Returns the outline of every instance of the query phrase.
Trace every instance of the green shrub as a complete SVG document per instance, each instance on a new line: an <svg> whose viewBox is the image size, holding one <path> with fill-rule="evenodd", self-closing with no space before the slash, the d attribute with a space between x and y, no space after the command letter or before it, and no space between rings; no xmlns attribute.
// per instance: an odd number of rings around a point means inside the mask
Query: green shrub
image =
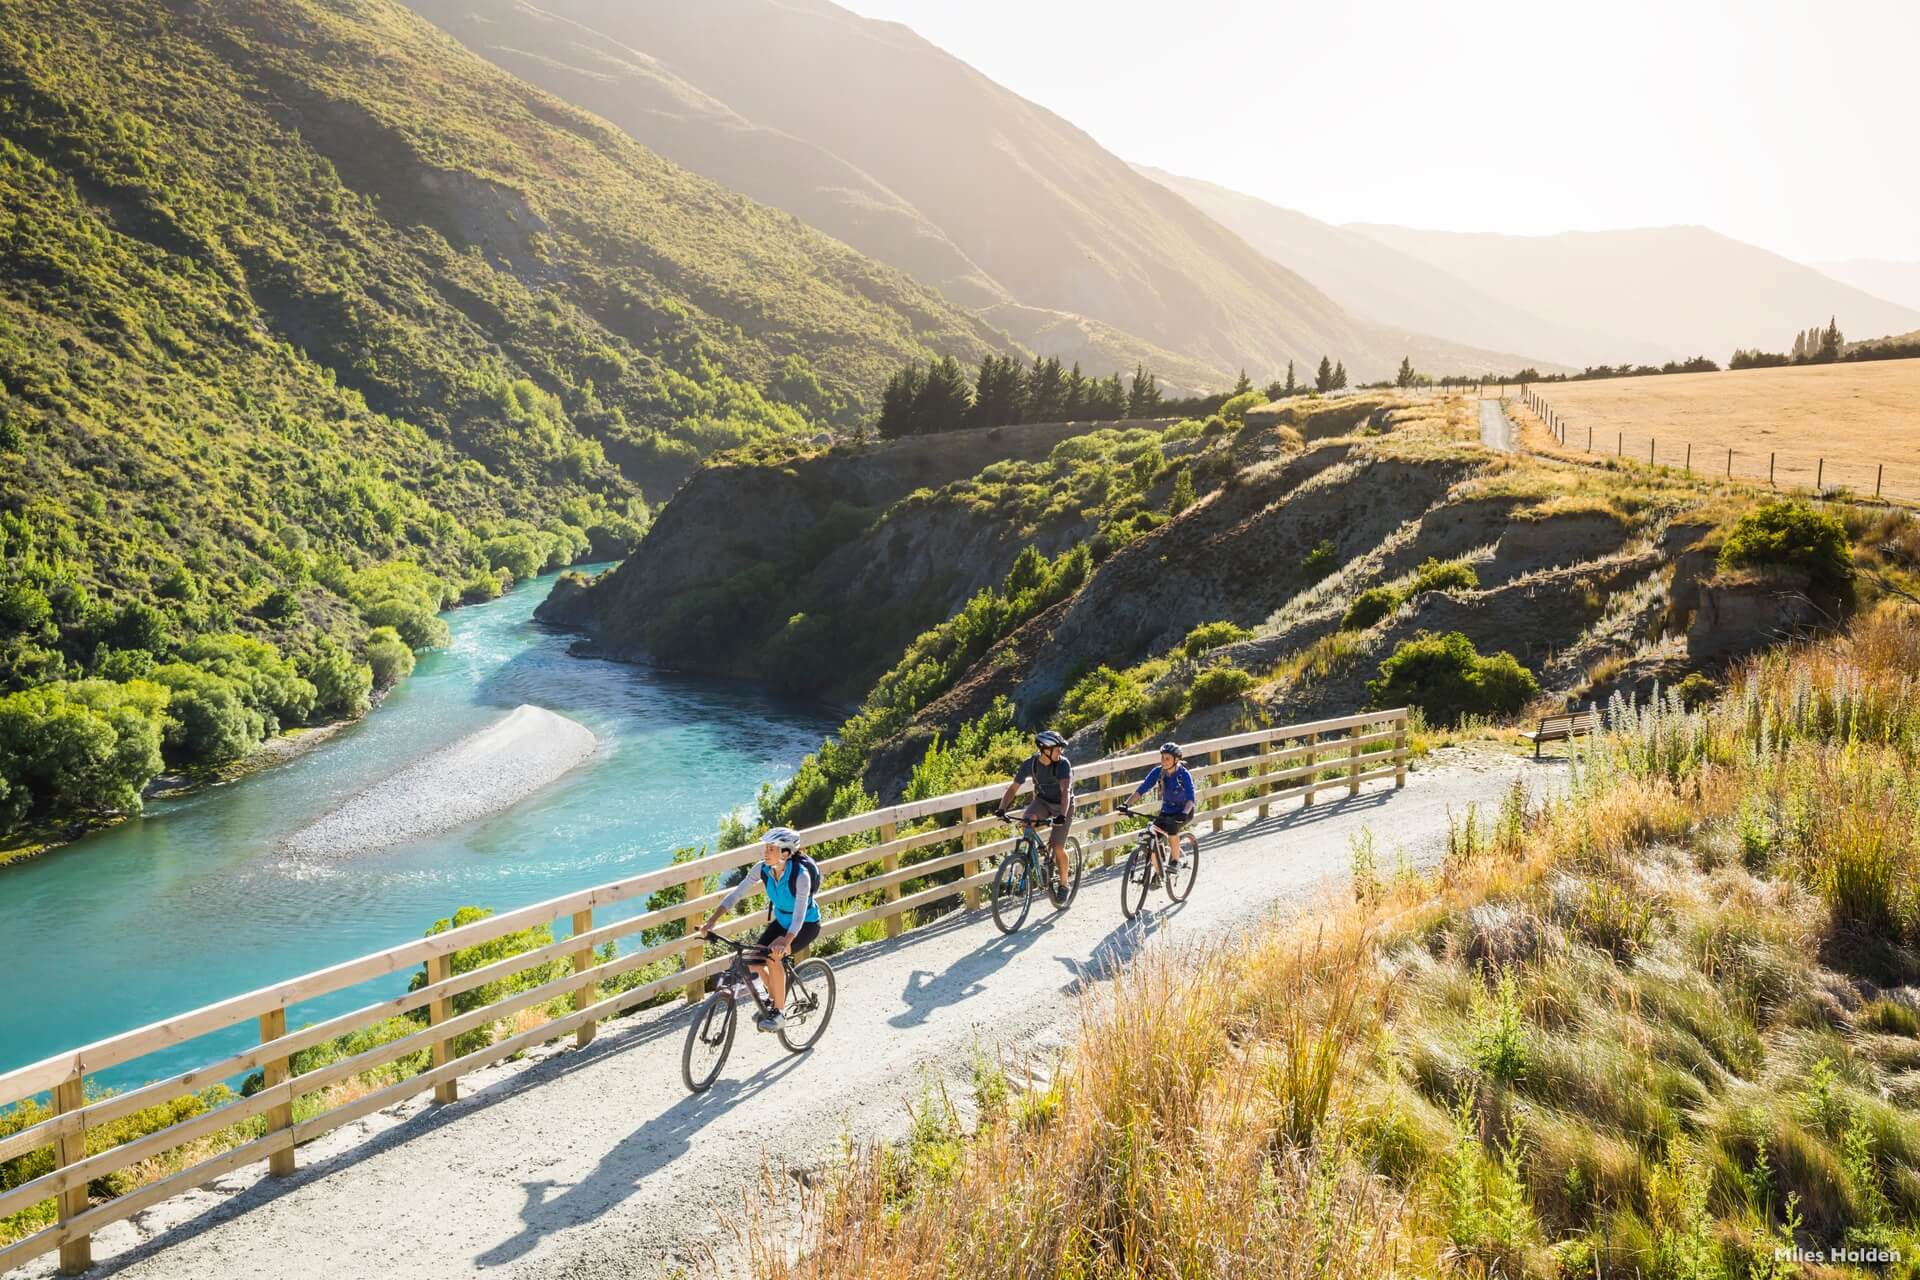
<svg viewBox="0 0 1920 1280"><path fill-rule="evenodd" d="M367 636L365 651L375 688L383 691L410 675L415 665L415 655L392 627L378 627Z"/></svg>
<svg viewBox="0 0 1920 1280"><path fill-rule="evenodd" d="M251 706L233 682L188 663L171 663L154 670L154 680L172 691L168 708L169 726L165 742L174 758L205 764L220 764L242 758L263 740L269 731L267 714Z"/></svg>
<svg viewBox="0 0 1920 1280"><path fill-rule="evenodd" d="M323 642L306 664L305 675L315 688L314 712L317 717L325 719L356 718L369 710L373 676L370 664L356 660L338 644L329 640Z"/></svg>
<svg viewBox="0 0 1920 1280"><path fill-rule="evenodd" d="M1168 512L1175 517L1193 505L1196 499L1196 493L1191 469L1182 467L1176 476L1169 500Z"/></svg>
<svg viewBox="0 0 1920 1280"><path fill-rule="evenodd" d="M519 992L529 990L563 976L568 970L565 960L551 959L454 995L451 1000L455 1016L478 1009ZM553 942L550 925L539 924L456 950L449 956L451 974L464 974ZM494 913L489 909L467 906L459 908L452 917L436 921L425 933L429 938L488 918ZM454 1037L455 1056L471 1053L492 1043L492 1028L484 1025ZM431 981L425 966L410 981L409 990L419 990Z"/></svg>
<svg viewBox="0 0 1920 1280"><path fill-rule="evenodd" d="M1304 558L1301 566L1303 575L1309 582L1316 582L1328 576L1338 568L1338 554L1332 540L1322 540Z"/></svg>
<svg viewBox="0 0 1920 1280"><path fill-rule="evenodd" d="M1375 707L1404 705L1420 707L1431 723L1453 725L1466 715L1512 715L1540 692L1535 676L1506 652L1482 658L1465 635L1456 631L1439 636L1424 632L1400 644L1380 667L1381 677L1367 683Z"/></svg>
<svg viewBox="0 0 1920 1280"><path fill-rule="evenodd" d="M33 689L0 697L0 777L8 782L0 806L16 819L32 811L59 814L140 811L140 790L160 771L162 735L169 695L165 688L144 680L124 685L95 680Z"/></svg>
<svg viewBox="0 0 1920 1280"><path fill-rule="evenodd" d="M1184 638L1180 649L1187 657L1196 658L1213 649L1250 638L1253 632L1224 619L1197 625Z"/></svg>
<svg viewBox="0 0 1920 1280"><path fill-rule="evenodd" d="M1805 575L1811 590L1832 597L1851 599L1853 583L1850 540L1840 519L1797 500L1781 500L1764 503L1743 514L1723 543L1717 560L1722 569L1788 570Z"/></svg>
<svg viewBox="0 0 1920 1280"><path fill-rule="evenodd" d="M1243 393L1224 402L1219 411L1219 416L1227 422L1235 424L1243 423L1247 411L1266 402L1266 398L1262 392L1256 390Z"/></svg>
<svg viewBox="0 0 1920 1280"><path fill-rule="evenodd" d="M1418 568L1405 594L1408 598L1426 591L1472 590L1478 587L1477 575L1465 560L1442 561L1429 557Z"/></svg>
<svg viewBox="0 0 1920 1280"><path fill-rule="evenodd" d="M1189 692L1189 705L1192 710L1200 710L1222 705L1238 697L1254 684L1254 677L1249 673L1234 666L1222 664L1208 668L1194 677Z"/></svg>
<svg viewBox="0 0 1920 1280"><path fill-rule="evenodd" d="M1696 710L1712 702L1719 694L1719 685L1701 672L1692 672L1674 686L1673 692L1680 700L1683 707L1689 711Z"/></svg>
<svg viewBox="0 0 1920 1280"><path fill-rule="evenodd" d="M1343 615L1340 626L1342 630L1363 630L1372 626L1395 611L1401 603L1401 596L1390 587L1378 586L1366 590L1356 597Z"/></svg>

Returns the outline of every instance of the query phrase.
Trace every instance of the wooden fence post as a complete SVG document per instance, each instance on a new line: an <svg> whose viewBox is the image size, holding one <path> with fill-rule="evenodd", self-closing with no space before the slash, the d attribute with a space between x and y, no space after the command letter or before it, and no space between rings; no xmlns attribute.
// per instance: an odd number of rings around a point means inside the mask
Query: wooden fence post
<svg viewBox="0 0 1920 1280"><path fill-rule="evenodd" d="M1273 753L1274 738L1268 737L1261 742L1256 758L1256 773L1263 774L1271 771L1270 757ZM1263 782L1259 788L1259 793L1263 798L1271 793L1274 785L1270 782ZM1258 817L1263 820L1268 818L1270 805L1263 801L1258 810Z"/></svg>
<svg viewBox="0 0 1920 1280"><path fill-rule="evenodd" d="M1824 466L1824 457L1818 458L1815 491L1816 489L1816 495L1823 490Z"/></svg>
<svg viewBox="0 0 1920 1280"><path fill-rule="evenodd" d="M284 1007L267 1011L258 1018L260 1041L265 1043L284 1037L287 1032L286 1011ZM263 1088L270 1089L290 1079L290 1058L282 1056L262 1063ZM292 1125L292 1098L286 1104L274 1106L267 1111L265 1119L267 1133L280 1132ZM291 1146L286 1149L272 1153L269 1158L269 1175L280 1177L291 1175L295 1170L295 1152Z"/></svg>
<svg viewBox="0 0 1920 1280"><path fill-rule="evenodd" d="M1686 445L1684 468L1690 475L1691 469L1691 442L1689 441Z"/></svg>
<svg viewBox="0 0 1920 1280"><path fill-rule="evenodd" d="M1730 481L1731 475L1731 467L1733 456L1733 450L1729 447L1728 454L1726 472L1726 476Z"/></svg>
<svg viewBox="0 0 1920 1280"><path fill-rule="evenodd" d="M962 806L961 819L963 826L962 843L963 851L971 851L978 845L977 837L971 826L976 817L976 807L973 803ZM969 886L964 894L968 908L978 908L981 904L981 895L977 886ZM970 879L980 871L980 865L977 860L969 859L963 862L963 878Z"/></svg>
<svg viewBox="0 0 1920 1280"><path fill-rule="evenodd" d="M1209 754L1209 764L1218 766L1222 759L1222 751L1217 749ZM1212 831L1218 833L1223 829L1224 819L1220 816L1215 816L1212 820ZM1219 789L1222 785L1221 779L1222 775L1216 774L1210 776L1212 789Z"/></svg>
<svg viewBox="0 0 1920 1280"><path fill-rule="evenodd" d="M1308 771L1303 807L1309 807L1315 802L1316 786L1318 779L1318 756L1319 732L1307 734L1303 741L1307 751L1305 763Z"/></svg>
<svg viewBox="0 0 1920 1280"><path fill-rule="evenodd" d="M686 972L702 963L705 957L705 942L694 935L694 922L690 915L684 922L689 944L681 953L681 971ZM689 902L703 895L705 888L705 878L688 882L684 886L684 901ZM704 982L690 982L685 989L685 999L687 1003L696 1003L705 995Z"/></svg>
<svg viewBox="0 0 1920 1280"><path fill-rule="evenodd" d="M1876 500L1880 498L1884 471L1884 463L1877 464L1875 495Z"/></svg>
<svg viewBox="0 0 1920 1280"><path fill-rule="evenodd" d="M590 978L574 992L572 1003L575 1012L594 1004L598 984ZM576 974L586 974L596 963L593 950L590 945L573 953L571 959L573 969ZM589 907L572 915L572 931L576 938L592 932L594 911ZM588 1021L576 1030L576 1048L584 1048L591 1044L597 1032L597 1021Z"/></svg>
<svg viewBox="0 0 1920 1280"><path fill-rule="evenodd" d="M1656 442L1655 438L1650 437L1649 454L1649 466L1655 465L1655 452Z"/></svg>
<svg viewBox="0 0 1920 1280"><path fill-rule="evenodd" d="M1622 431L1617 433L1617 439L1616 456L1623 456L1624 452L1623 441L1624 443L1624 432Z"/></svg>
<svg viewBox="0 0 1920 1280"><path fill-rule="evenodd" d="M1115 857L1114 846L1111 842L1117 833L1115 829L1119 825L1115 821L1102 828L1103 833L1102 840L1108 842L1102 851L1102 867L1111 866ZM1099 801L1097 812L1102 815L1112 814L1115 808L1115 802L1113 797L1103 795ZM1097 785L1103 792L1113 784L1113 774L1103 773L1098 776Z"/></svg>
<svg viewBox="0 0 1920 1280"><path fill-rule="evenodd" d="M427 976L429 986L446 981L451 975L451 955L439 954L429 958L427 962ZM446 1021L452 1016L450 998L443 996L429 1003L429 1026L437 1025ZM431 1047L431 1068L438 1069L452 1060L452 1040L434 1040ZM450 1104L458 1101L458 1086L456 1078L447 1080L435 1086L434 1097L437 1103Z"/></svg>
<svg viewBox="0 0 1920 1280"><path fill-rule="evenodd" d="M91 1237L83 1234L61 1245L59 1251L59 1269L62 1274L73 1275L88 1270L92 1265ZM56 1113L63 1114L80 1110L85 1106L84 1076L77 1076L54 1087L52 1099ZM86 1131L82 1128L59 1139L55 1145L56 1169L77 1163L86 1158ZM87 1211L87 1185L82 1183L62 1193L57 1200L58 1221L64 1223Z"/></svg>
<svg viewBox="0 0 1920 1280"><path fill-rule="evenodd" d="M1775 466L1777 454L1770 451L1769 456L1769 469L1768 482L1770 487L1775 487Z"/></svg>
<svg viewBox="0 0 1920 1280"><path fill-rule="evenodd" d="M1350 798L1359 795L1360 785L1358 780L1361 769L1361 750L1357 742L1349 747L1348 780L1348 794ZM1357 725L1350 730L1349 737L1356 740L1364 734L1364 726Z"/></svg>
<svg viewBox="0 0 1920 1280"><path fill-rule="evenodd" d="M1408 735L1408 724L1406 712L1402 711L1396 719L1396 733L1394 744L1396 759L1396 789L1404 788L1407 779Z"/></svg>
<svg viewBox="0 0 1920 1280"><path fill-rule="evenodd" d="M897 938L903 930L903 918L901 912L895 911L885 917L885 932L888 939ZM883 872L889 874L899 870L901 857L897 851L891 851L883 855L882 864ZM896 880L883 887L883 902L890 903L897 902L901 895L900 884ZM880 827L880 843L885 844L892 842L896 837L896 824L889 822Z"/></svg>

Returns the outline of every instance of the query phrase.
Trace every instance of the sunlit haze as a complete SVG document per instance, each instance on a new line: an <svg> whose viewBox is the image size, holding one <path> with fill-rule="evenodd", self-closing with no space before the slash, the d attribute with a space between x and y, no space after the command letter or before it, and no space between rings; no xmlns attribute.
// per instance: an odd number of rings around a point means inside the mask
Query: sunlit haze
<svg viewBox="0 0 1920 1280"><path fill-rule="evenodd" d="M1065 116L1123 158L1220 183L1324 219L1514 233L1698 223L1805 261L1869 257L1920 259L1920 167L1912 164L1911 124L1920 117L1920 5L1893 0L1825 4L1633 0L1600 8L1482 0L1443 6L1399 0L1306 4L1060 0L843 0L856 13L902 22L1011 89Z"/></svg>

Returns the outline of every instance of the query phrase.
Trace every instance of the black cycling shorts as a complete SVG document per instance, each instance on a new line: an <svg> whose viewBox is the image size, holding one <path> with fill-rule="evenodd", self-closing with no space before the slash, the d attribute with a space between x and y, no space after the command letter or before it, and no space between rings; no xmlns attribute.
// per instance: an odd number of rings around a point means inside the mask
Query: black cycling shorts
<svg viewBox="0 0 1920 1280"><path fill-rule="evenodd" d="M803 923L794 940L792 950L796 952L808 946L817 936L820 930L820 921L809 921ZM758 939L758 945L764 948L787 933L786 927L776 922L769 922Z"/></svg>
<svg viewBox="0 0 1920 1280"><path fill-rule="evenodd" d="M1152 826L1170 836L1176 835L1192 820L1188 815L1180 814L1160 814L1153 819Z"/></svg>

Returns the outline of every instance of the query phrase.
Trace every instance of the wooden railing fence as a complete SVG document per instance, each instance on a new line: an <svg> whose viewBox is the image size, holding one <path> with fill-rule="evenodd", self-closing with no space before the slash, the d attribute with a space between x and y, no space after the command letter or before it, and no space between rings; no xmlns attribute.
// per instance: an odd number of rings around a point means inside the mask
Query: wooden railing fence
<svg viewBox="0 0 1920 1280"><path fill-rule="evenodd" d="M49 1093L52 1116L0 1139L0 1162L50 1148L54 1167L44 1175L0 1193L0 1219L51 1199L58 1205L54 1224L0 1249L0 1273L56 1248L64 1273L90 1266L92 1232L263 1159L274 1176L292 1173L298 1145L430 1088L438 1102L456 1101L460 1076L571 1032L584 1048L600 1022L680 987L694 1000L728 959L707 957L705 943L685 935L647 944L600 963L596 954L610 942L706 915L724 895L717 878L758 861L758 845L749 845L547 900L237 996L0 1074L0 1109ZM880 920L888 937L900 935L911 913L962 894L972 907L993 875L985 860L1012 847L1011 831L988 811L1004 789L997 785L890 806L822 824L802 833L809 847L873 832L878 842L821 859L831 883L818 896L824 910L879 891L879 902L834 914L823 923L822 939ZM1356 796L1365 782L1390 778L1404 786L1408 763L1407 712L1399 709L1234 734L1191 744L1190 767L1208 805L1196 815L1218 831L1227 816L1297 798L1309 804L1330 790ZM1157 755L1151 750L1076 766L1077 831L1087 851L1107 864L1130 838L1115 805ZM87 1098L87 1076L249 1021L258 1024L258 1045L122 1093ZM90 1155L86 1135L101 1126L256 1070L262 1074L257 1092ZM96 1205L89 1200L90 1183L259 1117L259 1136ZM424 965L425 986L289 1031L288 1010L307 1000ZM296 1076L293 1056L368 1026L425 1010L420 1030ZM296 1121L296 1101L424 1049L428 1069ZM453 954L508 934L565 920L571 935L459 974L452 970ZM453 998L549 962L568 962L562 976L456 1015ZM570 1012L457 1055L457 1037L563 998ZM597 926L595 912L679 886L683 901ZM606 995L602 983L664 960L676 964L673 972ZM751 911L719 926L728 935L757 929L763 920ZM907 889L910 882L958 869L958 878ZM862 868L867 872L835 884L830 877Z"/></svg>

